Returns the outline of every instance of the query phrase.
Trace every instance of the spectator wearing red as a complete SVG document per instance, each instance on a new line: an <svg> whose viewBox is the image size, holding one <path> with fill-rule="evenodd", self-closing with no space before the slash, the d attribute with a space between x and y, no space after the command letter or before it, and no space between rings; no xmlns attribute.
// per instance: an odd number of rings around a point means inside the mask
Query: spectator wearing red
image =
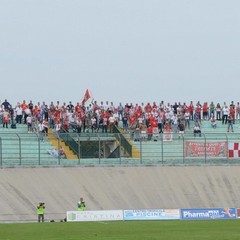
<svg viewBox="0 0 240 240"><path fill-rule="evenodd" d="M77 105L75 107L75 112L79 113L81 111L81 107L79 102L77 102Z"/></svg>
<svg viewBox="0 0 240 240"><path fill-rule="evenodd" d="M36 104L33 109L33 115L36 116L37 116L37 115L40 111L40 110Z"/></svg>
<svg viewBox="0 0 240 240"><path fill-rule="evenodd" d="M158 110L158 106L157 106L156 102L153 102L152 109L153 110L157 111Z"/></svg>
<svg viewBox="0 0 240 240"><path fill-rule="evenodd" d="M93 108L94 112L98 111L100 108L98 104L97 105L97 101L94 101L93 104Z"/></svg>
<svg viewBox="0 0 240 240"><path fill-rule="evenodd" d="M203 115L203 120L208 120L208 110L209 112L208 104L206 101L203 105L202 109Z"/></svg>
<svg viewBox="0 0 240 240"><path fill-rule="evenodd" d="M136 110L136 118L140 118L138 117L142 116L143 111L142 110L141 106L138 106Z"/></svg>
<svg viewBox="0 0 240 240"><path fill-rule="evenodd" d="M6 109L4 109L3 112L3 128L6 128L4 127L8 128L8 125L10 117L9 111Z"/></svg>
<svg viewBox="0 0 240 240"><path fill-rule="evenodd" d="M146 126L151 125L152 125L152 124L155 120L154 116L151 114L150 114L147 120L148 120L148 125Z"/></svg>
<svg viewBox="0 0 240 240"><path fill-rule="evenodd" d="M159 112L159 115L163 121L164 124L166 120L165 111L162 107Z"/></svg>
<svg viewBox="0 0 240 240"><path fill-rule="evenodd" d="M129 127L131 128L135 125L136 121L136 117L135 116L131 116L130 118L129 116Z"/></svg>
<svg viewBox="0 0 240 240"><path fill-rule="evenodd" d="M28 105L27 105L25 100L24 99L21 105L21 106L23 113L24 124L27 124L26 119L28 115L26 114L26 110L28 107Z"/></svg>
<svg viewBox="0 0 240 240"><path fill-rule="evenodd" d="M60 121L60 110L56 105L55 112L55 122L56 122Z"/></svg>
<svg viewBox="0 0 240 240"><path fill-rule="evenodd" d="M145 105L145 112L151 112L152 110L152 105L151 107L150 103L147 103L146 107Z"/></svg>
<svg viewBox="0 0 240 240"><path fill-rule="evenodd" d="M102 132L107 133L108 125L108 118L106 114L104 114L102 121Z"/></svg>
<svg viewBox="0 0 240 240"><path fill-rule="evenodd" d="M192 101L191 100L189 107L188 108L190 115L190 119L193 120L194 112L194 106Z"/></svg>
<svg viewBox="0 0 240 240"><path fill-rule="evenodd" d="M166 121L166 123L164 127L164 132L172 132L172 128L170 122L168 121Z"/></svg>
<svg viewBox="0 0 240 240"><path fill-rule="evenodd" d="M154 127L158 127L158 121L157 123L156 119L153 119L152 123L151 121L151 125L154 129Z"/></svg>
<svg viewBox="0 0 240 240"><path fill-rule="evenodd" d="M63 131L64 129L67 133L69 129L69 123L67 118L66 117L63 121L63 126L62 124Z"/></svg>
<svg viewBox="0 0 240 240"><path fill-rule="evenodd" d="M148 140L151 140L152 139L153 131L151 124L147 127Z"/></svg>
<svg viewBox="0 0 240 240"><path fill-rule="evenodd" d="M188 109L188 107L184 101L182 108L183 106L183 113L185 113Z"/></svg>
<svg viewBox="0 0 240 240"><path fill-rule="evenodd" d="M233 105L230 105L230 107L229 112L233 120L233 124L235 124L235 109Z"/></svg>
<svg viewBox="0 0 240 240"><path fill-rule="evenodd" d="M106 116L109 121L109 117L111 116L111 113L108 111L103 112L105 113L105 118Z"/></svg>

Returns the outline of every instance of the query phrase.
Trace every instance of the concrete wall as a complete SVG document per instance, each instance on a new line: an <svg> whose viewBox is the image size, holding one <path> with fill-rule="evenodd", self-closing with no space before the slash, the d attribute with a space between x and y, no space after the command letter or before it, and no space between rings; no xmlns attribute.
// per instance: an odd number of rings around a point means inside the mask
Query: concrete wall
<svg viewBox="0 0 240 240"><path fill-rule="evenodd" d="M0 169L0 192L1 196L0 207L0 221L36 221L36 206L39 201L46 202L46 216L47 220L54 219L64 219L66 210L77 210L77 202L81 196L86 200L87 210L118 209L139 209L162 208L197 208L220 207L240 207L240 166L153 166L123 167L87 167L31 168L6 168Z"/></svg>

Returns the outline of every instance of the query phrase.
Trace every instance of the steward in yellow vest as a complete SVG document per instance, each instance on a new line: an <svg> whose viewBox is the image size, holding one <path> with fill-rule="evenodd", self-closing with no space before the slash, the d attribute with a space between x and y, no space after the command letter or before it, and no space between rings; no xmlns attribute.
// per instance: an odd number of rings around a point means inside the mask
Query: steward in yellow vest
<svg viewBox="0 0 240 240"><path fill-rule="evenodd" d="M80 200L77 205L78 209L78 211L84 211L86 206L85 207L85 202L84 202L82 197L81 196Z"/></svg>
<svg viewBox="0 0 240 240"><path fill-rule="evenodd" d="M45 207L45 203L40 202L37 207L38 221L38 222L42 222L40 221L44 222L44 215Z"/></svg>

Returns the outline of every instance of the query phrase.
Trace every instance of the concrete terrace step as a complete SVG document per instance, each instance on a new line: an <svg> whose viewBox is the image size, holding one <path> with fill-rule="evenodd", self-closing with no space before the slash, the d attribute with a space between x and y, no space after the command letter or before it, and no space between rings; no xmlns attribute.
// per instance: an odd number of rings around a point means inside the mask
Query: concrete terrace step
<svg viewBox="0 0 240 240"><path fill-rule="evenodd" d="M22 159L20 163L20 161L8 160L3 160L3 165L6 166L36 166L40 165L43 166L51 166L58 165L58 161L56 160L48 159L39 161L38 159L33 160L23 159Z"/></svg>
<svg viewBox="0 0 240 240"><path fill-rule="evenodd" d="M0 143L2 151L1 152L1 161L4 166L16 166L20 165L35 166L40 164L43 165L57 165L58 161L51 156L47 151L53 148L46 137L44 137L44 142L40 142L39 139L38 133L27 133L27 125L17 125L17 128L15 129L8 128L8 129L0 127Z"/></svg>

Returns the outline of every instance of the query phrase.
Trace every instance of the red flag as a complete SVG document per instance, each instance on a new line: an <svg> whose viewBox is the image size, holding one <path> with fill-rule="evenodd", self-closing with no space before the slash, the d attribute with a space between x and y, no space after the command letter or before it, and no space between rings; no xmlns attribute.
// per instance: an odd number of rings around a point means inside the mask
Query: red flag
<svg viewBox="0 0 240 240"><path fill-rule="evenodd" d="M90 94L88 88L85 93L84 97L82 101L82 105L84 105L90 98Z"/></svg>

